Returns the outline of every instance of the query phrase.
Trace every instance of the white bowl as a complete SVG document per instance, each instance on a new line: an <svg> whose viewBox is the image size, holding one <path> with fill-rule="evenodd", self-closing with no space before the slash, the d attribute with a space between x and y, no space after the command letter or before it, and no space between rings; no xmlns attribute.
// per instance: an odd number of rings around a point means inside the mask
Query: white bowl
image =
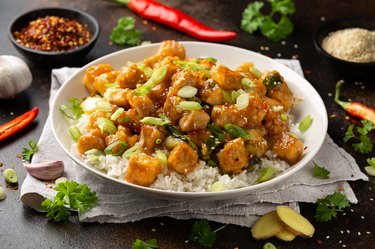
<svg viewBox="0 0 375 249"><path fill-rule="evenodd" d="M161 44L154 44L126 49L107 55L92 62L82 68L65 82L58 92L54 100L51 112L53 132L59 144L63 149L75 162L89 171L110 181L118 183L129 191L133 191L166 199L183 200L211 200L228 199L249 194L264 188L269 188L275 184L283 181L306 166L319 150L323 142L326 135L328 123L326 108L321 98L317 92L308 81L289 68L263 55L247 50L230 46L218 44L199 42L182 42L186 49L187 53L187 57L213 57L217 59L219 64L225 65L233 69L244 62L253 62L256 67L261 70L277 70L284 77L295 97L304 99L298 102L292 111L296 121L299 121L307 115L313 116L313 122L310 128L302 135L301 139L308 150L300 161L281 174L270 180L265 182L238 189L221 191L222 192L180 192L161 190L144 187L122 181L109 177L105 173L83 164L82 159L69 152L73 141L68 133L69 124L64 118L58 108L63 104L68 103L69 99L73 97L80 99L89 96L82 81L86 70L89 66L102 63L107 63L118 69L128 61L137 62L155 54Z"/></svg>

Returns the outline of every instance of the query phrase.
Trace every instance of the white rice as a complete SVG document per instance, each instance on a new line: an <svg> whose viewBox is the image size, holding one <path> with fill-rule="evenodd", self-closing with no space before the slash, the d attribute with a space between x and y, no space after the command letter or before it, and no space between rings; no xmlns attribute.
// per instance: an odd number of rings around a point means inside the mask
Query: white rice
<svg viewBox="0 0 375 249"><path fill-rule="evenodd" d="M181 192L207 192L234 189L242 188L248 186L258 183L257 179L260 170L267 167L272 167L276 175L286 170L289 166L286 162L278 159L273 155L271 151L267 151L266 156L260 159L260 163L256 164L252 171L245 170L239 174L220 174L219 168L207 166L204 161L199 161L198 165L195 170L190 173L186 176L175 172L163 172L159 174L156 180L150 187L157 189ZM125 181L124 177L128 164L128 160L119 156L105 155L101 155L94 161L89 160L84 154L83 157L83 163L105 173L110 177ZM71 123L78 127L82 134L88 134L89 115L84 114L76 123ZM75 144L72 145L71 152L75 155L79 155ZM294 124L293 129L298 130ZM218 185L220 189L216 189Z"/></svg>

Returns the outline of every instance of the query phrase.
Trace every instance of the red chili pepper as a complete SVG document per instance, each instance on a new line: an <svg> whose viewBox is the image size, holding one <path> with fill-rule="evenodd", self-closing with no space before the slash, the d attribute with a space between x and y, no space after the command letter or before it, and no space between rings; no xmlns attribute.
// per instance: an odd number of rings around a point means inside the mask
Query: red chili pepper
<svg viewBox="0 0 375 249"><path fill-rule="evenodd" d="M339 100L340 90L343 83L344 85L344 81L340 80L341 81L338 81L336 85L335 98L335 102L340 105L343 109L351 115L358 118L365 120L369 120L375 124L375 109L369 107L358 102L347 102Z"/></svg>
<svg viewBox="0 0 375 249"><path fill-rule="evenodd" d="M0 141L4 140L14 134L21 130L31 123L35 118L38 115L39 109L38 107L34 107L34 108L18 117L7 123L0 126Z"/></svg>
<svg viewBox="0 0 375 249"><path fill-rule="evenodd" d="M234 38L238 35L234 32L228 31L215 30L201 23L195 19L179 10L162 4L153 0L112 0L126 6L133 11L143 18L152 20L166 25L186 33L192 36L201 40L215 42L220 42L229 40Z"/></svg>

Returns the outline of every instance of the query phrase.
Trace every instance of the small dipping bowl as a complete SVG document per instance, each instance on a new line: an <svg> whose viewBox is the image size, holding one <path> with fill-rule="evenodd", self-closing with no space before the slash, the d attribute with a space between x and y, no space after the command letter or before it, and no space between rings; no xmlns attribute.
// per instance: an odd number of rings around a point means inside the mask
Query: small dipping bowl
<svg viewBox="0 0 375 249"><path fill-rule="evenodd" d="M29 60L47 66L64 66L75 65L84 58L94 46L98 38L100 31L100 27L96 19L90 15L82 11L76 9L62 8L43 8L39 9L35 9L20 15L11 22L8 29L8 37L17 50L25 57ZM61 51L47 51L28 48L18 43L13 32L20 31L28 25L30 21L33 21L47 16L54 16L67 18L71 20L75 20L79 23L86 26L91 35L90 41L77 48Z"/></svg>
<svg viewBox="0 0 375 249"><path fill-rule="evenodd" d="M350 72L367 73L371 71L375 70L375 62L368 62L364 63L358 62L353 62L345 60L335 57L324 50L322 46L322 43L325 37L326 37L332 32L345 29L352 28L362 28L371 31L375 31L375 19L357 18L348 18L346 19L341 19L326 23L320 26L314 34L313 40L315 47L320 54L335 65L340 71L345 72Z"/></svg>

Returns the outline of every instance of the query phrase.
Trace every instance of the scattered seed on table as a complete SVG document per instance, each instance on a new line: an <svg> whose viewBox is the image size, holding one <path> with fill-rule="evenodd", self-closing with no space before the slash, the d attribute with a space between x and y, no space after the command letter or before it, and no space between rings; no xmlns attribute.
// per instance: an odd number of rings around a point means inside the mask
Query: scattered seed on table
<svg viewBox="0 0 375 249"><path fill-rule="evenodd" d="M328 96L331 97L332 95L332 93L328 93Z"/></svg>
<svg viewBox="0 0 375 249"><path fill-rule="evenodd" d="M294 44L294 48L298 48L298 44Z"/></svg>
<svg viewBox="0 0 375 249"><path fill-rule="evenodd" d="M326 239L329 239L331 237L328 235L327 234Z"/></svg>
<svg viewBox="0 0 375 249"><path fill-rule="evenodd" d="M341 240L337 243L341 244L343 242Z"/></svg>
<svg viewBox="0 0 375 249"><path fill-rule="evenodd" d="M361 216L361 219L364 219L364 216Z"/></svg>
<svg viewBox="0 0 375 249"><path fill-rule="evenodd" d="M350 230L347 230L347 233L350 234Z"/></svg>
<svg viewBox="0 0 375 249"><path fill-rule="evenodd" d="M154 232L157 230L154 228L152 228L151 231Z"/></svg>
<svg viewBox="0 0 375 249"><path fill-rule="evenodd" d="M9 114L12 116L15 114L12 112Z"/></svg>
<svg viewBox="0 0 375 249"><path fill-rule="evenodd" d="M346 214L346 212L342 213L343 216L347 215Z"/></svg>
<svg viewBox="0 0 375 249"><path fill-rule="evenodd" d="M286 45L286 41L281 41L282 46L283 45Z"/></svg>
<svg viewBox="0 0 375 249"><path fill-rule="evenodd" d="M189 240L186 240L183 242L188 243L189 243Z"/></svg>
<svg viewBox="0 0 375 249"><path fill-rule="evenodd" d="M160 223L161 226L165 225L163 224L165 223Z"/></svg>
<svg viewBox="0 0 375 249"><path fill-rule="evenodd" d="M345 248L347 246L344 244L341 246Z"/></svg>
<svg viewBox="0 0 375 249"><path fill-rule="evenodd" d="M374 199L372 198L370 198L370 201L374 201Z"/></svg>
<svg viewBox="0 0 375 249"><path fill-rule="evenodd" d="M342 230L339 232L342 234L345 232Z"/></svg>
<svg viewBox="0 0 375 249"><path fill-rule="evenodd" d="M281 53L279 53L278 52L277 57L281 57Z"/></svg>
<svg viewBox="0 0 375 249"><path fill-rule="evenodd" d="M321 21L325 21L326 19L323 15L320 19Z"/></svg>
<svg viewBox="0 0 375 249"><path fill-rule="evenodd" d="M358 232L359 237L361 234L361 232Z"/></svg>
<svg viewBox="0 0 375 249"><path fill-rule="evenodd" d="M370 234L371 232L370 231L366 231L366 234Z"/></svg>
<svg viewBox="0 0 375 249"><path fill-rule="evenodd" d="M364 89L365 89L365 85L364 87L363 85L359 88Z"/></svg>

